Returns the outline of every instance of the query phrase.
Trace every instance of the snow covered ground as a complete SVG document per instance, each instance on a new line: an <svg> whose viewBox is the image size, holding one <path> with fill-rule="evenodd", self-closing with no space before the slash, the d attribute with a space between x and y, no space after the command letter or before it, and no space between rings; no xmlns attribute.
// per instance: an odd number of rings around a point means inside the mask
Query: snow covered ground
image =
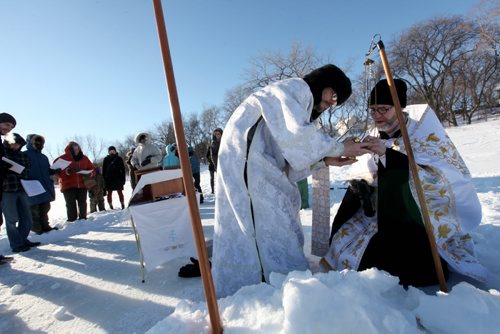
<svg viewBox="0 0 500 334"><path fill-rule="evenodd" d="M217 301L226 333L500 333L500 148L496 135L500 130L500 120L448 129L449 134L469 166L483 209L483 222L473 235L479 259L490 271L488 282L478 283L453 273L448 284L449 294L438 292L438 287L404 290L398 283L398 279L375 269L359 272L294 272L288 275L273 275L271 284L261 284L243 288L234 295ZM89 215L89 220L66 223L64 197L58 192L50 213L52 225L61 229L42 236L31 235L30 240L43 242L40 247L15 255L15 262L0 267L0 333L209 333L209 321L200 278L182 279L177 276L178 268L188 261L184 258L174 260L146 275L146 283L141 283L138 251L130 223L120 209ZM206 237L213 235L214 199L209 193L209 174L205 169L202 173L202 185L206 202L200 207ZM331 168L332 196L332 218L343 195L348 168ZM310 254L311 210L301 210L306 240L305 252ZM4 227L0 233L0 253L7 255L10 251ZM312 270L317 269L317 258L309 255ZM126 184L126 199L130 194L130 187Z"/></svg>

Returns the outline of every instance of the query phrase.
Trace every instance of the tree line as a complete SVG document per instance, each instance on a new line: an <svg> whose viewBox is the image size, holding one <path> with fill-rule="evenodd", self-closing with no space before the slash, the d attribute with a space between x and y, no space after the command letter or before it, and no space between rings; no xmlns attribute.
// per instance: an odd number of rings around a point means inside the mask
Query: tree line
<svg viewBox="0 0 500 334"><path fill-rule="evenodd" d="M469 124L476 118L487 120L490 116L499 112L500 91L498 65L499 55L499 29L494 11L487 8L482 15L471 19L459 16L437 17L419 23L400 33L386 44L386 50L393 75L406 81L409 87L408 104L419 103L428 103L445 126L456 126L461 123ZM187 116L183 119L186 141L203 161L210 143L213 130L218 127L223 128L232 113L249 94L275 81L293 77L301 77L318 67L332 61L327 57L300 43L294 43L287 54L273 51L256 55L250 63L240 84L227 90L222 104L206 107L198 113ZM353 85L353 93L350 99L341 106L324 113L320 119L323 129L331 135L354 134L366 131L370 125L367 109L367 95L373 84L384 76L381 62L373 58L373 64L366 67L364 73L351 76L353 64L340 66L351 78ZM163 148L176 140L172 121L163 121L148 131L154 143ZM107 145L93 136L75 138L93 161L98 162L107 154ZM114 146L123 156L135 143L132 134Z"/></svg>

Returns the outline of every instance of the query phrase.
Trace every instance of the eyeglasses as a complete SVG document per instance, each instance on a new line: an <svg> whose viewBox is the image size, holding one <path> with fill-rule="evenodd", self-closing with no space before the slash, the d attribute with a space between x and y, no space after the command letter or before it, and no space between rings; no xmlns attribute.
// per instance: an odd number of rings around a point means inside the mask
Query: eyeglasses
<svg viewBox="0 0 500 334"><path fill-rule="evenodd" d="M373 114L378 113L382 115L386 114L388 111L392 109L392 107L381 107L377 108L369 108L370 114L375 115Z"/></svg>

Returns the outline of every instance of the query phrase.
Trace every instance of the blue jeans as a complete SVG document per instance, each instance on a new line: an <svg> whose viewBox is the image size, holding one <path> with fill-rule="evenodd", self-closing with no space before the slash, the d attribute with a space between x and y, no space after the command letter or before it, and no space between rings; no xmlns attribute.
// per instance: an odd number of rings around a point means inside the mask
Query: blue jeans
<svg viewBox="0 0 500 334"><path fill-rule="evenodd" d="M30 206L28 202L28 197L24 191L20 191L16 192L4 192L2 198L2 207L5 220L6 230L11 249L15 249L21 247L28 242L27 236L28 238L32 224L32 219Z"/></svg>

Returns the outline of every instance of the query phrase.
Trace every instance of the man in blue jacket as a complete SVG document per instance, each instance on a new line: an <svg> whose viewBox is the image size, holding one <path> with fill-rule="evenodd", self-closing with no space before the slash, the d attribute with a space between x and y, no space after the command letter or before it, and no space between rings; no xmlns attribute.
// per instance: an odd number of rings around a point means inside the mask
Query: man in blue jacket
<svg viewBox="0 0 500 334"><path fill-rule="evenodd" d="M50 209L50 202L55 200L54 182L51 176L61 171L58 169L50 169L50 164L48 159L42 152L44 146L45 140L43 136L35 134L31 134L27 136L27 148L26 153L31 161L31 167L29 179L34 180L38 180L42 185L46 192L29 198L29 203L31 207L33 222L31 230L38 234L46 233L59 228L56 227L50 227L49 222L48 213Z"/></svg>

